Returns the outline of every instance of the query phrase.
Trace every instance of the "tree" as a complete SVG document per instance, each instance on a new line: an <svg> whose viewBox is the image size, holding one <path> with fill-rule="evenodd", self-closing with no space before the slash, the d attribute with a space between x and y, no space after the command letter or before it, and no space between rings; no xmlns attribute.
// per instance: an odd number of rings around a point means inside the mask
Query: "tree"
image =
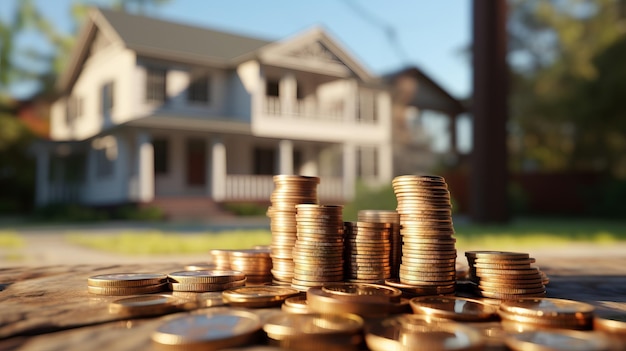
<svg viewBox="0 0 626 351"><path fill-rule="evenodd" d="M550 171L599 171L626 178L625 161L619 155L624 154L623 136L626 132L625 126L621 120L625 117L620 95L623 88L616 81L626 81L626 73L619 58L626 23L624 17L626 7L624 0L511 0L510 31L510 60L512 69L511 120L510 130L511 166L514 170L535 169Z"/></svg>

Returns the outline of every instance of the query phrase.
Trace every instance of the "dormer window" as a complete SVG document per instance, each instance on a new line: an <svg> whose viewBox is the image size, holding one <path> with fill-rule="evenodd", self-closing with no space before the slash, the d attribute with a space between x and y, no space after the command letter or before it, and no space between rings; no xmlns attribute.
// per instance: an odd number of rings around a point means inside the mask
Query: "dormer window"
<svg viewBox="0 0 626 351"><path fill-rule="evenodd" d="M162 103L166 101L166 75L167 71L165 69L155 68L147 68L146 91L146 100L149 102L155 102Z"/></svg>
<svg viewBox="0 0 626 351"><path fill-rule="evenodd" d="M190 81L187 96L187 100L190 102L206 104L210 102L210 76L205 73L201 74L191 74Z"/></svg>

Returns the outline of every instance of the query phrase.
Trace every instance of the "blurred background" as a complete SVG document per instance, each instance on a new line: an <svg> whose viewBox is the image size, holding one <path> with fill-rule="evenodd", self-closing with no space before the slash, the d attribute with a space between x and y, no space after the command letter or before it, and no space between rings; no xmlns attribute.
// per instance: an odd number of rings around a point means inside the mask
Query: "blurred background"
<svg viewBox="0 0 626 351"><path fill-rule="evenodd" d="M443 175L449 184L460 238L512 237L538 243L546 238L548 244L581 240L613 243L626 241L626 104L626 0L395 1L282 1L118 0L84 1L5 0L0 3L0 227L4 257L21 258L11 248L24 247L24 235L54 226L53 232L86 246L72 228L114 228L115 234L137 231L197 231L249 228L266 229L272 174L289 173L321 176L320 201L344 204L345 219L355 220L358 209L396 209L391 179L400 174L427 173Z"/></svg>

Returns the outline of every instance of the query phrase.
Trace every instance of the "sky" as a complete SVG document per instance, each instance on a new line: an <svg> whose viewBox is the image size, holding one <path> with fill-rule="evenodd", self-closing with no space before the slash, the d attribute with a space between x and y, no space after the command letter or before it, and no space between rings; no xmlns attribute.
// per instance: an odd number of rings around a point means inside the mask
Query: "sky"
<svg viewBox="0 0 626 351"><path fill-rule="evenodd" d="M164 5L144 8L145 14L169 20L273 40L286 38L316 25L321 25L362 64L373 74L384 74L406 66L417 66L457 98L467 98L471 90L470 60L465 51L469 47L471 36L470 0L309 0L305 1L283 0L171 0ZM50 21L68 34L73 30L70 12L71 4L77 0L34 0L36 5ZM18 0L0 0L0 18L8 18ZM107 0L95 0L91 3L107 3ZM22 41L35 40L26 36Z"/></svg>
<svg viewBox="0 0 626 351"><path fill-rule="evenodd" d="M456 98L465 99L471 94L471 76L470 57L467 52L471 42L471 0L254 0L171 0L162 5L143 7L144 15L271 40L285 39L314 26L321 26L360 63L374 75L386 74L408 66L416 66ZM70 13L72 3L79 0L33 0L36 5L48 19L64 33L71 33L75 31ZM435 136L432 147L435 151L444 152L448 149L447 128L448 118L423 114L423 122L428 134ZM471 146L470 133L467 118L459 120L458 131L458 145L462 152L467 152ZM18 0L0 0L0 18L4 20L10 17ZM44 42L29 34L25 34L20 42L44 46ZM16 95L29 96L28 88L32 90L33 85L23 84L14 89ZM114 2L110 0L90 0L95 4L105 4Z"/></svg>

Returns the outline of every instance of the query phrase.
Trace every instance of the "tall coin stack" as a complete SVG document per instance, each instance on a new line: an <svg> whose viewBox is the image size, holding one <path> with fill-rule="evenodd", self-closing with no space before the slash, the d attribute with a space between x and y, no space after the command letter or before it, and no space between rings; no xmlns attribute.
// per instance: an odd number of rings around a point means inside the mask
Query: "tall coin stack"
<svg viewBox="0 0 626 351"><path fill-rule="evenodd" d="M368 283L380 283L391 277L391 269L390 260L391 244L390 240L391 232L391 223L350 222L344 223L345 233L345 267L346 279L351 282Z"/></svg>
<svg viewBox="0 0 626 351"><path fill-rule="evenodd" d="M444 178L440 176L428 175L404 175L393 178L392 185L398 202L397 211L400 215L402 243L402 260L399 271L399 278L401 284L418 287L425 293L448 294L455 292L456 270L456 251L453 225L451 215L450 195Z"/></svg>
<svg viewBox="0 0 626 351"><path fill-rule="evenodd" d="M308 288L323 286L327 283L342 281L344 276L343 267L343 232L342 205L326 205L300 204L296 205L297 239L293 249L294 272L291 286L305 292Z"/></svg>
<svg viewBox="0 0 626 351"><path fill-rule="evenodd" d="M358 213L358 222L383 223L387 223L391 224L391 234L390 239L391 249L390 253L391 275L392 278L397 278L401 261L402 249L402 240L400 234L400 216L396 210L360 210Z"/></svg>
<svg viewBox="0 0 626 351"><path fill-rule="evenodd" d="M271 272L276 282L291 283L293 276L294 267L293 256L293 247L296 241L296 234L297 230L295 217L297 204L314 204L318 203L317 192L317 186L320 180L318 177L314 177L295 175L277 175L273 177L275 187L271 197L271 205L266 214L271 218L270 223L272 235L272 241L270 247L270 253L273 268Z"/></svg>

